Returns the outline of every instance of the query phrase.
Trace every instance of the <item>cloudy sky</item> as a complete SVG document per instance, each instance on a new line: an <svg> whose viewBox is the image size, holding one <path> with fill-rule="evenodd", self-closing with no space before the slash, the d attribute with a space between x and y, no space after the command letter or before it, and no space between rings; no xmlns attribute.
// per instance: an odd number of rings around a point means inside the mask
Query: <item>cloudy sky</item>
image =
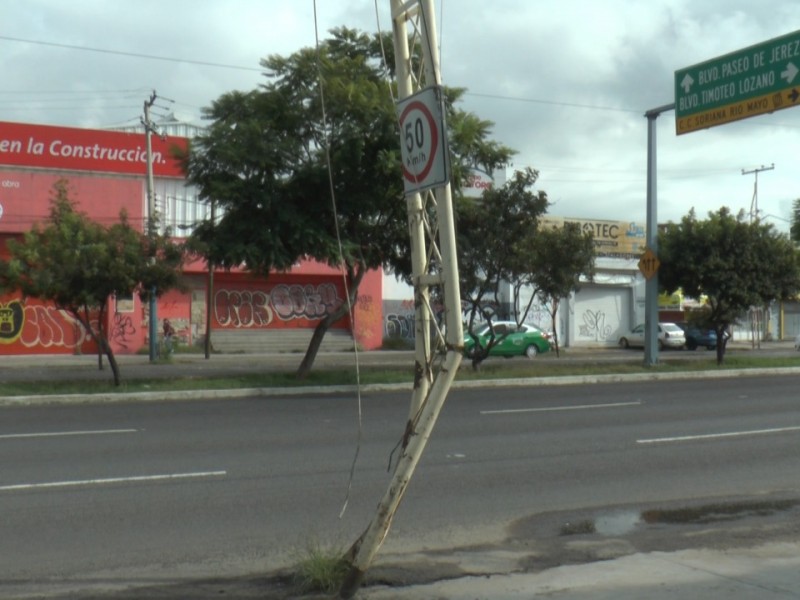
<svg viewBox="0 0 800 600"><path fill-rule="evenodd" d="M539 187L549 193L552 215L645 222L647 110L674 102L675 71L800 29L800 2L781 0L458 0L434 0L444 83L468 89L462 107L494 122L493 138L517 150L515 167L530 166L540 171ZM315 44L315 31L324 38L329 29L342 25L370 32L390 29L389 0L315 0L268 0L28 0L0 3L0 53L1 57L0 120L95 128L137 123L152 89L159 94L157 114L172 112L185 119L199 122L200 110L226 91L254 89L263 79L258 61L271 54L285 55ZM658 118L658 221L677 220L693 207L702 215L721 206L751 211L756 175L742 172L775 165L758 175L757 205L763 216L781 230L787 231L792 201L800 196L800 109L790 109L676 137L673 111Z"/></svg>

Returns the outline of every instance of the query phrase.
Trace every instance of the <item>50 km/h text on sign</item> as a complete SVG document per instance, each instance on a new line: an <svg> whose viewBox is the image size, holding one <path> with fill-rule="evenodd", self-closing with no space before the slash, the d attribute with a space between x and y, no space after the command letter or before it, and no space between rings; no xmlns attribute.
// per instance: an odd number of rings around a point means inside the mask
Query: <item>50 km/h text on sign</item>
<svg viewBox="0 0 800 600"><path fill-rule="evenodd" d="M800 96L800 30L675 72L675 93L676 131L678 135L798 105Z"/></svg>
<svg viewBox="0 0 800 600"><path fill-rule="evenodd" d="M404 192L409 194L444 185L449 181L449 174L446 137L444 126L444 113L441 86L431 86L398 102L399 121L401 132L401 156L403 167Z"/></svg>

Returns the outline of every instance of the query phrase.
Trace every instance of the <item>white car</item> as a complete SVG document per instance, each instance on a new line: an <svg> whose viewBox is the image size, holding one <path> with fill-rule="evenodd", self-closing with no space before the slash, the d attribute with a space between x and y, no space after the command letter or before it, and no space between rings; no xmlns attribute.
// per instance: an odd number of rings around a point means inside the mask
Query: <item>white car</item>
<svg viewBox="0 0 800 600"><path fill-rule="evenodd" d="M658 323L658 348L661 350L668 348L680 349L685 345L686 341L684 331L677 325L673 323ZM640 347L644 347L645 341L645 324L639 324L619 339L619 346L623 348Z"/></svg>

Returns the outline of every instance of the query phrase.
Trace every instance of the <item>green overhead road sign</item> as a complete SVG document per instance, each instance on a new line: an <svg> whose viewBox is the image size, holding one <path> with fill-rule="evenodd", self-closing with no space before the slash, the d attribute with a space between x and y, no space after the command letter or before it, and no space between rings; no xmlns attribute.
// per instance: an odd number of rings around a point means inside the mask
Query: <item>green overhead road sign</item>
<svg viewBox="0 0 800 600"><path fill-rule="evenodd" d="M678 135L798 105L800 99L800 30L675 72L675 93L676 131Z"/></svg>

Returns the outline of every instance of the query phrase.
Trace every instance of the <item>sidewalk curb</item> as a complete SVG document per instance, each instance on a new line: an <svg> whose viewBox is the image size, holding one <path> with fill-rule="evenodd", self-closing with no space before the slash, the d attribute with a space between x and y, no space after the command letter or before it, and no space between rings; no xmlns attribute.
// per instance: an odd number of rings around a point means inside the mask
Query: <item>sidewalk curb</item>
<svg viewBox="0 0 800 600"><path fill-rule="evenodd" d="M177 391L116 393L111 392L92 394L40 395L0 397L0 407L64 405L134 402L192 401L285 396L350 394L361 392L368 393L411 391L413 383L408 383L352 385L318 386L305 386L285 388L245 388L210 390L181 390ZM619 374L526 378L453 382L451 389L476 389L490 387L539 387L607 383L663 381L697 379L718 379L748 376L776 376L800 375L800 367L783 367L710 371L686 371L663 373Z"/></svg>

